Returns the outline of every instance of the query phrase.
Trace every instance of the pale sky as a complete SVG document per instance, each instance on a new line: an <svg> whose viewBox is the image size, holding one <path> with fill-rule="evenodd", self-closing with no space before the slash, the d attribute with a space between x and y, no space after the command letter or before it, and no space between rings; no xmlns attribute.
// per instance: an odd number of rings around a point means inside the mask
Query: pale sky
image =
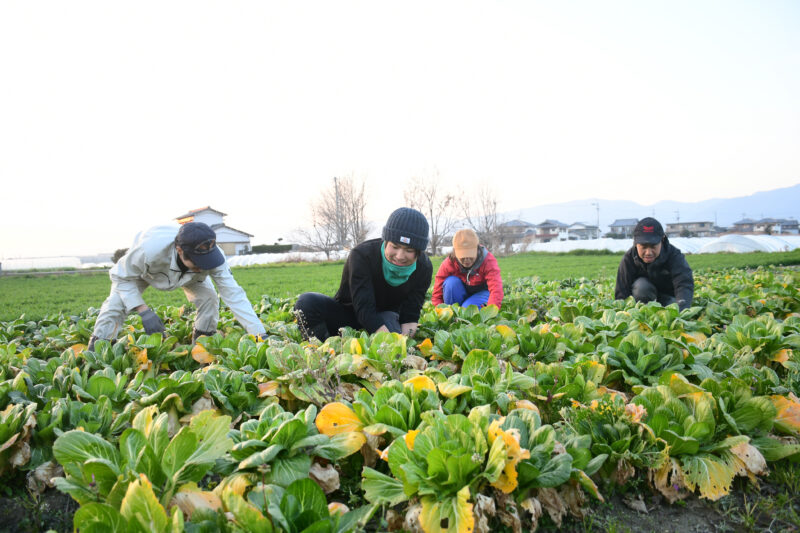
<svg viewBox="0 0 800 533"><path fill-rule="evenodd" d="M664 199L686 201L739 196L800 183L800 1L507 1L312 1L276 2L138 1L134 2L6 0L0 4L0 174L4 191L0 217L0 258L88 254L128 247L138 230L169 221L189 210L208 205L227 214L228 225L255 235L253 244L270 243L307 224L310 203L335 175L364 178L368 188L368 217L381 223L395 207L403 206L403 190L411 176L439 174L445 185L469 193L485 182L495 188L501 212L582 198L636 201L648 205Z"/></svg>

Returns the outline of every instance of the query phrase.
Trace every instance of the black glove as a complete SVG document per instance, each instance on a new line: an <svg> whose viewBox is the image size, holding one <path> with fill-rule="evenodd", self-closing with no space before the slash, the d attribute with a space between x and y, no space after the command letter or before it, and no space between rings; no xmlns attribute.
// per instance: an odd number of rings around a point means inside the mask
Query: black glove
<svg viewBox="0 0 800 533"><path fill-rule="evenodd" d="M160 333L166 332L163 322L153 310L149 308L139 313L141 318L144 329L147 334Z"/></svg>
<svg viewBox="0 0 800 533"><path fill-rule="evenodd" d="M215 331L199 331L201 330L194 329L193 331L192 344L196 344L199 337L204 336L212 336L217 332Z"/></svg>

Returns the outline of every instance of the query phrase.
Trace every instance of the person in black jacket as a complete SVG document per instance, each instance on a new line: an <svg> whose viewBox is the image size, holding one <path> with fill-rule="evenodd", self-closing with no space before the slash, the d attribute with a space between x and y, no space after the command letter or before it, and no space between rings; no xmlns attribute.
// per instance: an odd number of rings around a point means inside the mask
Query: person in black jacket
<svg viewBox="0 0 800 533"><path fill-rule="evenodd" d="M635 244L624 255L618 268L615 291L615 299L624 299L632 295L637 302L648 302L656 300L664 306L674 303L678 304L680 311L692 305L694 288L693 273L681 251L669 243L661 225L656 219L648 217L638 222L633 234Z"/></svg>
<svg viewBox="0 0 800 533"><path fill-rule="evenodd" d="M382 231L382 239L366 240L352 249L345 263L339 289L333 298L314 292L300 294L294 309L303 336L307 339L315 337L323 341L346 326L363 329L370 333L381 331L391 331L412 337L417 329L420 312L432 279L432 264L425 252L428 242L429 225L424 215L416 210L404 207L392 212Z"/></svg>

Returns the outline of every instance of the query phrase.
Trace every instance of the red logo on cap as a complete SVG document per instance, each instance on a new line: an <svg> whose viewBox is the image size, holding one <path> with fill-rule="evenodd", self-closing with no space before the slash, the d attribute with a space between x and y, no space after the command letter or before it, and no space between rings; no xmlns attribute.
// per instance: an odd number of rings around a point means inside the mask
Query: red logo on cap
<svg viewBox="0 0 800 533"><path fill-rule="evenodd" d="M653 233L654 231L654 226L643 226L643 232L648 233Z"/></svg>

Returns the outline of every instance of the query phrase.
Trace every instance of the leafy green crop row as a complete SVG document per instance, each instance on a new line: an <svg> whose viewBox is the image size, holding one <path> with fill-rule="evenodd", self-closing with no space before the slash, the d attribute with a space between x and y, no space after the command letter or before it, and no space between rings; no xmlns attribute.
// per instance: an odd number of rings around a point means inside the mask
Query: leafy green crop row
<svg viewBox="0 0 800 533"><path fill-rule="evenodd" d="M19 484L24 476L32 491L53 484L81 504L73 520L79 531L350 531L398 529L441 531L535 530L543 520L559 525L568 514L579 516L587 498L601 500L615 487L637 482L672 502L695 495L715 501L729 493L737 476L757 482L772 463L800 460L800 271L784 268L730 270L696 275L696 305L687 310L613 300L613 280L519 278L508 284L503 308L424 307L416 339L389 333L368 334L349 329L323 343L302 341L291 312L292 298L262 297L255 307L270 335L263 343L244 333L229 312L223 310L219 333L191 347L192 307L159 306L168 334L143 335L139 317L132 315L115 343L100 341L92 352L85 349L96 314L51 314L40 320L17 319L0 323L0 483Z"/></svg>

